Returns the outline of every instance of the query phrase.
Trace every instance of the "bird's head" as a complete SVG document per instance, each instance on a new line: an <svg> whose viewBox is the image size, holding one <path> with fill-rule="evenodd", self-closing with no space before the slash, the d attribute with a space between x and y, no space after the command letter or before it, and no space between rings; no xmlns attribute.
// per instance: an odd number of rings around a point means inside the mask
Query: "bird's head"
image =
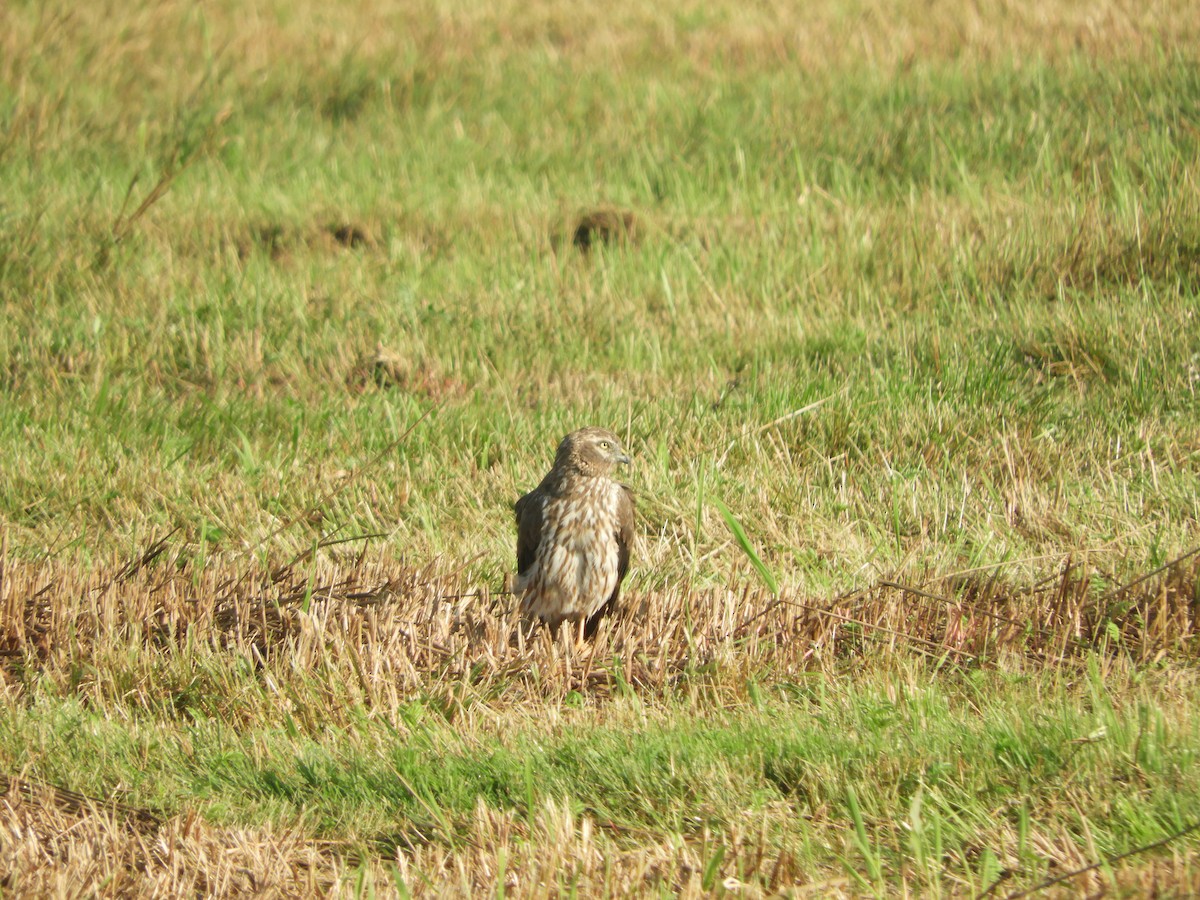
<svg viewBox="0 0 1200 900"><path fill-rule="evenodd" d="M599 427L589 426L575 431L567 435L559 445L556 456L556 467L562 465L568 466L585 475L594 476L602 476L611 474L618 464L629 464L631 460L624 450L615 434Z"/></svg>

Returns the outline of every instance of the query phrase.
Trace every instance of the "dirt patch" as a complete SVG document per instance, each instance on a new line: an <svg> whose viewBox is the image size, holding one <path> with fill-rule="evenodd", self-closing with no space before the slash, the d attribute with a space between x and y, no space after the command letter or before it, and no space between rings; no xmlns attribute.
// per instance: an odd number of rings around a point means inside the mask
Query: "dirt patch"
<svg viewBox="0 0 1200 900"><path fill-rule="evenodd" d="M605 245L613 246L634 243L640 238L641 225L639 220L632 211L613 208L597 208L580 214L569 227L570 242L573 247L585 253L598 246Z"/></svg>
<svg viewBox="0 0 1200 900"><path fill-rule="evenodd" d="M240 260L244 261L256 253L262 253L275 262L282 262L301 251L322 250L328 252L371 249L379 245L379 240L370 227L364 224L340 221L325 224L301 227L272 222L251 224L233 242Z"/></svg>
<svg viewBox="0 0 1200 900"><path fill-rule="evenodd" d="M435 401L462 396L467 392L467 384L445 373L433 360L409 356L378 344L373 352L364 357L352 371L349 378L349 387L360 391L371 385L383 390L396 389L423 396Z"/></svg>
<svg viewBox="0 0 1200 900"><path fill-rule="evenodd" d="M1200 286L1200 233L1186 225L1165 219L1146 223L1138 236L1114 235L1112 224L1093 215L1078 225L1074 233L1061 242L1039 245L1033 258L1020 259L1004 258L984 263L985 281L993 284L999 293L1030 291L1050 301L1058 299L1062 291L1084 292L1126 290L1145 283L1192 292Z"/></svg>
<svg viewBox="0 0 1200 900"><path fill-rule="evenodd" d="M1037 335L1020 343L1017 349L1021 361L1030 368L1037 383L1060 378L1067 378L1077 383L1085 383L1090 381L1109 382L1118 378L1121 370L1119 364L1102 345L1073 330L1063 329Z"/></svg>
<svg viewBox="0 0 1200 900"><path fill-rule="evenodd" d="M234 242L239 259L244 261L257 252L263 253L274 261L279 260L288 255L298 242L296 232L276 223L260 223L249 226Z"/></svg>
<svg viewBox="0 0 1200 900"><path fill-rule="evenodd" d="M373 246L376 242L364 227L353 224L341 223L343 224L333 224L326 226L327 233L332 237L336 244L348 249L355 249Z"/></svg>
<svg viewBox="0 0 1200 900"><path fill-rule="evenodd" d="M1190 291L1200 284L1200 235L1183 232L1174 224L1158 224L1147 229L1140 237L1128 240L1116 248L1088 258L1086 254L1072 257L1062 276L1068 286L1081 290L1098 286L1131 287L1146 282L1165 285L1175 283Z"/></svg>

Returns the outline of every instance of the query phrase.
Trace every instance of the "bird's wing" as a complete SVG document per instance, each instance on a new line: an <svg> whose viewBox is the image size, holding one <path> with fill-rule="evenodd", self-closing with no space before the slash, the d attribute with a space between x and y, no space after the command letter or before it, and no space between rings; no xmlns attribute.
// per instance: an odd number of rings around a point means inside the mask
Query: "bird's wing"
<svg viewBox="0 0 1200 900"><path fill-rule="evenodd" d="M634 535L634 516L635 508L632 490L622 483L618 501L617 516L617 530L616 537L618 548L618 586L625 577L629 566L630 552Z"/></svg>
<svg viewBox="0 0 1200 900"><path fill-rule="evenodd" d="M518 575L524 574L533 564L541 539L543 511L542 499L536 490L521 496L514 505L514 509L518 532L517 539L517 567Z"/></svg>
<svg viewBox="0 0 1200 900"><path fill-rule="evenodd" d="M605 601L587 620L585 626L585 637L592 637L598 629L601 619L614 612L619 601L621 583L627 574L634 531L634 503L632 490L626 485L621 484L618 500L616 531L615 535L618 549L617 570L617 581L610 595Z"/></svg>

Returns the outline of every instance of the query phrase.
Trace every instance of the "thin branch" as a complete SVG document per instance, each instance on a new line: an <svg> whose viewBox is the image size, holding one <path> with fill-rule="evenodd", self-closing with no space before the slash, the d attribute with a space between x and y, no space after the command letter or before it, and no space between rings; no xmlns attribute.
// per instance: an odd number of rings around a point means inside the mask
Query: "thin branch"
<svg viewBox="0 0 1200 900"><path fill-rule="evenodd" d="M759 427L758 430L760 433L784 423L807 413L814 411L833 398L834 394L819 399L791 412L779 417L774 420Z"/></svg>
<svg viewBox="0 0 1200 900"><path fill-rule="evenodd" d="M1200 829L1200 819L1176 832L1149 844L1144 845L1114 856L1108 857L1088 865L1043 881L1030 888L1007 895L1006 900L1018 900L1057 884L1093 870L1166 845L1192 832ZM1003 880L1008 876L1002 873L999 880ZM991 886L986 893L991 891Z"/></svg>
<svg viewBox="0 0 1200 900"><path fill-rule="evenodd" d="M72 814L83 814L92 810L100 810L121 814L138 826L153 828L162 824L165 819L162 815L149 809L129 805L113 799L105 800L67 789L29 777L12 777L0 774L0 794L12 791L29 802L37 802L41 793L54 804Z"/></svg>
<svg viewBox="0 0 1200 900"><path fill-rule="evenodd" d="M958 605L958 601L898 582L889 580L880 580L878 586L890 588L951 606ZM1024 628L1031 623L1019 621L1003 615L985 609L981 609L976 605L970 609L998 622L1016 627ZM1048 639L1062 637L1050 629L1038 628L1034 631L1041 637ZM1092 649L1092 645L1080 639L1071 638L1069 643L1079 649L1084 650ZM1069 570L1061 576L1055 576L1061 583L1063 578L1069 574Z"/></svg>
<svg viewBox="0 0 1200 900"><path fill-rule="evenodd" d="M782 600L784 605L800 608L846 622L892 635L914 643L924 644L932 648L972 660L977 660L977 655L967 651L891 628L818 607L812 606L796 600Z"/></svg>
<svg viewBox="0 0 1200 900"><path fill-rule="evenodd" d="M397 438L390 442L380 451L339 483L324 494L313 504L286 520L272 531L249 548L247 555L251 555L267 543L299 521L307 518L355 482L367 471L374 467L386 456L391 453L409 437L421 423L443 407L449 398L445 396L440 402L429 407L406 428ZM229 586L221 601L227 600L232 592L244 582L251 570L247 568L244 573Z"/></svg>
<svg viewBox="0 0 1200 900"><path fill-rule="evenodd" d="M1138 577L1124 585L1117 588L1104 595L1100 602L1106 602L1136 586L1174 567L1180 563L1200 553L1200 545L1188 551L1156 569L1150 572Z"/></svg>

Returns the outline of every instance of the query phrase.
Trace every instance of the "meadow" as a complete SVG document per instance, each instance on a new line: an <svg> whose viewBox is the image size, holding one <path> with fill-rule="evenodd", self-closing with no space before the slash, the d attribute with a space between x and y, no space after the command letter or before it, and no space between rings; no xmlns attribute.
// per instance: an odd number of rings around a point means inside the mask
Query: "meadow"
<svg viewBox="0 0 1200 900"><path fill-rule="evenodd" d="M1200 21L1194 2L728 2L293 2L50 3L0 4L0 895L7 896L1022 896L1193 896L1200 892ZM587 423L612 428L630 450L639 526L623 608L586 648L522 629L514 607L512 502L541 478L563 433Z"/></svg>

